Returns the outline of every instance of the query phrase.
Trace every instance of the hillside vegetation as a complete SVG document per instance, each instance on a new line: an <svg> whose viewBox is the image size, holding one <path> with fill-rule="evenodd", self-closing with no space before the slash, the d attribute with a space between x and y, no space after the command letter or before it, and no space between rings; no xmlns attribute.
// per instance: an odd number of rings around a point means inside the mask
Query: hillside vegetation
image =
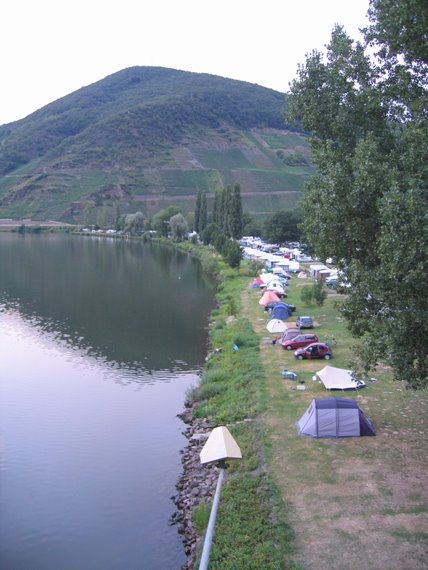
<svg viewBox="0 0 428 570"><path fill-rule="evenodd" d="M71 222L83 222L83 211L87 205L97 210L104 209L107 218L113 219L118 205L123 213L141 211L148 217L170 204L178 205L186 213L193 210L196 193L201 189L210 193L229 184L240 183L245 210L255 214L268 214L279 208L293 208L298 201L304 182L313 172L306 138L302 134L288 129L284 117L286 102L285 95L269 89L240 81L164 68L134 67L121 71L52 103L21 120L0 127L0 217L29 217L35 219L51 218Z"/></svg>

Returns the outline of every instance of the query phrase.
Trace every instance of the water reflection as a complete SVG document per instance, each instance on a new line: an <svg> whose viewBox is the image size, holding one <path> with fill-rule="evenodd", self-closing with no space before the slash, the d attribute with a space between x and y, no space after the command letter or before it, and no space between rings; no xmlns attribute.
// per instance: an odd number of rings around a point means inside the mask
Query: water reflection
<svg viewBox="0 0 428 570"><path fill-rule="evenodd" d="M181 369L185 366L193 367L195 362L201 362L206 351L206 332L207 316L212 306L212 287L205 280L198 263L187 255L164 248L156 248L140 243L85 237L24 235L1 237L0 242L0 302L17 307L22 314L40 319L39 324L48 332L56 331L75 344L85 343L88 350L141 372L142 369L155 370L166 367L170 370Z"/></svg>
<svg viewBox="0 0 428 570"><path fill-rule="evenodd" d="M1 439L0 472L0 568L19 570L109 570L126 569L176 570L185 560L180 536L168 523L174 508L171 498L181 466L179 450L185 445L184 426L178 418L187 391L194 385L205 354L206 325L213 298L196 265L188 259L163 250L160 258L149 248L131 244L55 236L1 236L0 241L0 425ZM157 315L157 324L146 326Z"/></svg>

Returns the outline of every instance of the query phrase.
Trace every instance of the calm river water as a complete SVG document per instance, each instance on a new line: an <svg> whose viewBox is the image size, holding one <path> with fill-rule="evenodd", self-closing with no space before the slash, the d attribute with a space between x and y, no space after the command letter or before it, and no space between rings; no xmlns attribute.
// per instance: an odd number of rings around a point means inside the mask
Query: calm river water
<svg viewBox="0 0 428 570"><path fill-rule="evenodd" d="M10 570L177 570L186 559L176 527L168 524L175 507L171 500L181 470L180 449L185 446L184 424L177 418L188 390L195 384L206 353L208 316L213 307L213 288L202 274L199 263L182 253L133 241L61 235L0 234L0 569Z"/></svg>

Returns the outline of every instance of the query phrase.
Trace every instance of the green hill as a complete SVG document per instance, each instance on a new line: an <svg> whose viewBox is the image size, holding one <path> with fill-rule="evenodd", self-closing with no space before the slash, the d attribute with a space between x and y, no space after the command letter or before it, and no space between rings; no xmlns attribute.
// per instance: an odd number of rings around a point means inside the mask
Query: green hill
<svg viewBox="0 0 428 570"><path fill-rule="evenodd" d="M122 213L142 210L149 218L160 209L173 204L181 207L185 213L193 210L197 190L204 189L210 194L228 184L240 183L245 210L257 215L269 214L279 208L293 208L298 201L304 182L312 173L309 151L304 135L287 129L283 115L286 103L286 95L260 86L210 75L153 67L133 67L119 72L54 102L19 121L0 126L0 217L25 217L35 219L55 219L70 222L82 222L87 205L112 219L119 204Z"/></svg>

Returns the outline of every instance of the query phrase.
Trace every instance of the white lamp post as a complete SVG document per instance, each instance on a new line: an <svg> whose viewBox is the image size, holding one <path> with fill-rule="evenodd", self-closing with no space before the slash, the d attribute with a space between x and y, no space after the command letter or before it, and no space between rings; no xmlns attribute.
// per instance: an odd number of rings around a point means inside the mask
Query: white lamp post
<svg viewBox="0 0 428 570"><path fill-rule="evenodd" d="M220 427L214 428L200 453L200 458L201 464L205 464L219 462L220 471L212 506L199 567L199 570L206 570L208 567L209 558L214 530L216 517L220 496L221 488L224 477L224 461L230 459L241 459L242 455L241 450L225 425Z"/></svg>

